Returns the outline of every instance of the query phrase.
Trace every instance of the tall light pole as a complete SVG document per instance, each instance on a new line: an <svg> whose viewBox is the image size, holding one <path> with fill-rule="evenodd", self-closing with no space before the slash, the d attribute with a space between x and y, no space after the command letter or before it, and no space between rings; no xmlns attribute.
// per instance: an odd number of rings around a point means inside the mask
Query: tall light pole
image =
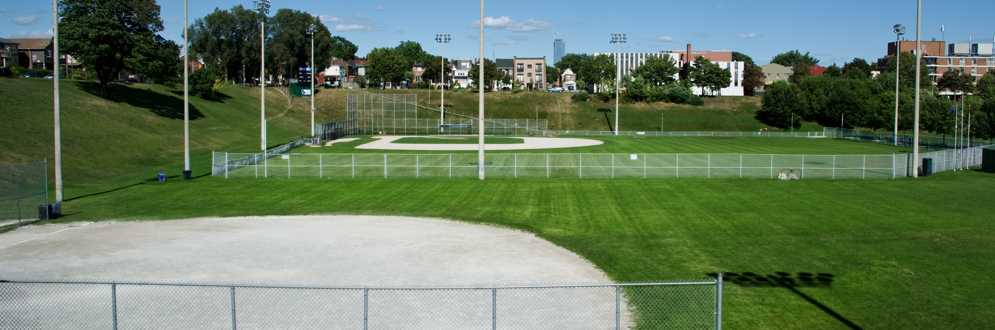
<svg viewBox="0 0 995 330"><path fill-rule="evenodd" d="M917 0L917 15L916 38L916 53L917 57L916 64L915 89L915 102L914 107L915 111L914 115L913 150L913 172L912 174L914 178L918 178L919 158L919 143L920 113L920 109L921 67L922 54L921 39L921 19L922 15L921 6L921 0Z"/></svg>
<svg viewBox="0 0 995 330"><path fill-rule="evenodd" d="M894 146L897 146L897 138L899 115L899 91L900 59L901 50L900 43L900 37L905 34L905 27L902 27L900 23L893 26L896 34L896 68L895 107L894 130L894 134L893 138Z"/></svg>
<svg viewBox="0 0 995 330"><path fill-rule="evenodd" d="M615 63L616 65L616 89L615 126L615 130L614 135L618 136L619 130L619 95L621 74L620 57L620 44L626 43L626 34L611 34L612 38L611 43L616 44L617 48Z"/></svg>
<svg viewBox="0 0 995 330"><path fill-rule="evenodd" d="M451 39L450 34L437 34L435 40L442 45L442 53L440 62L440 73L441 77L440 80L441 92L440 111L441 115L440 120L440 131L443 124L444 126L444 113L445 115L444 100L445 78L446 77L444 67L445 69L444 47L445 43L449 43Z"/></svg>
<svg viewBox="0 0 995 330"><path fill-rule="evenodd" d="M191 180L189 130L189 90L188 86L189 70L189 47L187 25L188 27L188 1L184 0L184 56L184 110L183 114L184 118L184 165L183 176L184 180Z"/></svg>
<svg viewBox="0 0 995 330"><path fill-rule="evenodd" d="M261 29L261 66L260 77L261 99L261 148L264 152L267 148L266 139L265 101L265 26L266 16L269 12L270 0L256 0L254 2L261 17L260 23Z"/></svg>
<svg viewBox="0 0 995 330"><path fill-rule="evenodd" d="M64 200L62 180L61 132L59 76L57 69L53 79L54 87L54 121L55 183L56 203L60 203ZM56 68L58 68L59 49L59 34L58 29L59 23L58 0L53 0L53 37L54 41L53 50L53 57L56 64Z"/></svg>
<svg viewBox="0 0 995 330"><path fill-rule="evenodd" d="M311 90L310 94L311 104L311 136L313 137L315 134L315 127L314 120L315 113L314 96L315 92L314 85L314 72L315 68L314 57L314 35L316 30L316 26L312 23L308 28L307 32L311 37L311 68L310 73L311 77Z"/></svg>
<svg viewBox="0 0 995 330"><path fill-rule="evenodd" d="M484 145L484 87L484 74L485 70L484 51L484 0L480 0L480 15L479 38L479 43L480 61L478 86L479 100L479 116L478 120L479 132L479 139L478 143L479 147L478 156L478 174L479 180L485 180Z"/></svg>

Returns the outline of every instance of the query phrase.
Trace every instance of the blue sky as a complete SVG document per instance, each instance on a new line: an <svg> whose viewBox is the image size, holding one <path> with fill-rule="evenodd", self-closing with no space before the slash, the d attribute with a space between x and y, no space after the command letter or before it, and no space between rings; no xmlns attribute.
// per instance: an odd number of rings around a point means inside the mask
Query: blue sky
<svg viewBox="0 0 995 330"><path fill-rule="evenodd" d="M690 42L694 50L733 50L747 54L760 64L766 64L776 54L795 49L813 54L824 65L844 63L856 57L872 60L884 56L887 42L896 39L891 26L898 23L908 26L906 38L914 41L916 12L915 1L768 1L680 1L636 0L613 2L579 0L566 2L505 0L491 1L485 7L485 56L498 58L546 56L551 65L553 31L566 40L568 53L614 52L616 47L609 42L611 33L627 33L628 40L621 51L642 52L682 49ZM392 47L405 40L417 41L430 53L439 54L441 48L434 40L436 33L450 33L453 39L446 47L446 58L476 58L479 54L477 23L480 15L478 1L417 1L383 0L341 2L330 1L271 0L272 9L290 8L321 16L329 29L357 44L360 57L376 47ZM995 1L946 2L923 1L923 40L942 39L940 25L945 25L945 41L966 43L972 36L974 41L991 42L995 36L995 25L982 18L995 11ZM52 27L52 1L20 1L0 0L0 37L9 38L50 36ZM158 0L165 25L164 37L182 42L183 0ZM189 2L189 20L202 17L217 8L227 9L240 4L251 8L251 0L198 0Z"/></svg>

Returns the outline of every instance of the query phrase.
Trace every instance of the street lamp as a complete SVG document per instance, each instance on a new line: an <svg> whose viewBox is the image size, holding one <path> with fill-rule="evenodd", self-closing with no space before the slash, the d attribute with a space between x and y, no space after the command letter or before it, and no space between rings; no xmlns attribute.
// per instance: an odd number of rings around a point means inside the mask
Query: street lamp
<svg viewBox="0 0 995 330"><path fill-rule="evenodd" d="M894 31L896 34L896 66L895 107L894 130L894 135L893 139L894 143L894 146L897 146L897 142L899 102L899 91L900 59L901 50L900 43L900 37L905 34L905 28L900 24L894 24Z"/></svg>
<svg viewBox="0 0 995 330"><path fill-rule="evenodd" d="M189 47L187 25L188 27L188 1L184 0L184 56L184 110L183 114L184 118L184 163L183 180L191 180L189 138L189 90L188 86L189 72Z"/></svg>
<svg viewBox="0 0 995 330"><path fill-rule="evenodd" d="M265 27L266 15L268 15L270 6L270 0L256 0L254 3L260 15L261 37L261 69L260 73L261 101L261 147L264 152L267 146L266 141L266 131L265 108Z"/></svg>
<svg viewBox="0 0 995 330"><path fill-rule="evenodd" d="M314 57L314 35L316 30L316 26L312 23L308 28L307 32L311 37L311 68L310 73L311 77L311 90L310 94L311 104L311 136L313 137L315 133L314 116L315 114L314 97L315 92L314 87L314 72L315 68Z"/></svg>
<svg viewBox="0 0 995 330"><path fill-rule="evenodd" d="M920 94L921 74L920 67L922 58L921 31L921 23L922 11L921 0L917 0L917 16L916 39L916 56L917 54L916 64L915 91L915 103L914 107L915 111L914 117L913 148L913 171L912 175L915 179L918 177L919 159L919 146L920 110Z"/></svg>
<svg viewBox="0 0 995 330"><path fill-rule="evenodd" d="M440 110L441 114L440 121L440 130L442 130L442 125L444 125L444 115L445 111L444 106L444 99L445 77L445 69L444 47L445 43L449 43L451 39L450 34L437 34L435 40L442 45L442 53L440 67L440 73L441 77L440 80L442 89L441 90L441 97Z"/></svg>
<svg viewBox="0 0 995 330"><path fill-rule="evenodd" d="M617 48L615 63L616 65L616 105L615 114L616 118L615 125L615 135L617 136L619 132L619 120L618 116L619 110L618 100L619 96L621 70L620 61L620 44L626 43L626 34L611 34L612 38L611 43L616 44Z"/></svg>
<svg viewBox="0 0 995 330"><path fill-rule="evenodd" d="M485 69L484 52L484 0L480 0L479 49L480 56L479 79L478 87L479 101L479 112L478 125L479 129L478 154L478 176L479 180L485 180L485 167L484 150L485 146L484 127L484 90L483 86Z"/></svg>

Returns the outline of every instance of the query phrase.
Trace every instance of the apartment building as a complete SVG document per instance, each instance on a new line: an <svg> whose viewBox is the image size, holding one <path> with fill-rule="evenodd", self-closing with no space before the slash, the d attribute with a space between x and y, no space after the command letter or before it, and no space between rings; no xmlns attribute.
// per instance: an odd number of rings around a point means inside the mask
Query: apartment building
<svg viewBox="0 0 995 330"><path fill-rule="evenodd" d="M928 41L922 41L922 47L923 61L926 63L930 78L933 82L937 82L944 73L955 70L969 73L977 79L991 71L995 71L995 43L958 43L948 44L943 41L934 40ZM899 51L916 54L916 41L901 41L899 42L889 42L887 48L888 52L886 56L878 60L878 68L883 71L887 66L888 61ZM940 94L947 94L945 91Z"/></svg>
<svg viewBox="0 0 995 330"><path fill-rule="evenodd" d="M6 67L12 64L17 65L19 56L18 47L19 43L11 40L0 38L0 66Z"/></svg>
<svg viewBox="0 0 995 330"><path fill-rule="evenodd" d="M526 89L530 90L537 89L544 89L545 85L546 61L546 56L541 57L534 57L522 58L514 57L513 61L514 65L513 75L516 81L523 83Z"/></svg>

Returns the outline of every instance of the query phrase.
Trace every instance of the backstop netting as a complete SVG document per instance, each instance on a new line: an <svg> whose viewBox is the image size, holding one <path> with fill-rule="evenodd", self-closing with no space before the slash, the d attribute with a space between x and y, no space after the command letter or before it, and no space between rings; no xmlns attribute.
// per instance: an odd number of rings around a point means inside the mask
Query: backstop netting
<svg viewBox="0 0 995 330"><path fill-rule="evenodd" d="M439 110L417 104L417 95L409 94L388 94L358 93L347 95L347 121L355 120L358 134L423 135L434 135L438 134L455 135L479 134L479 119L446 111L444 121ZM484 133L488 135L540 136L547 130L549 122L545 119L484 119Z"/></svg>

